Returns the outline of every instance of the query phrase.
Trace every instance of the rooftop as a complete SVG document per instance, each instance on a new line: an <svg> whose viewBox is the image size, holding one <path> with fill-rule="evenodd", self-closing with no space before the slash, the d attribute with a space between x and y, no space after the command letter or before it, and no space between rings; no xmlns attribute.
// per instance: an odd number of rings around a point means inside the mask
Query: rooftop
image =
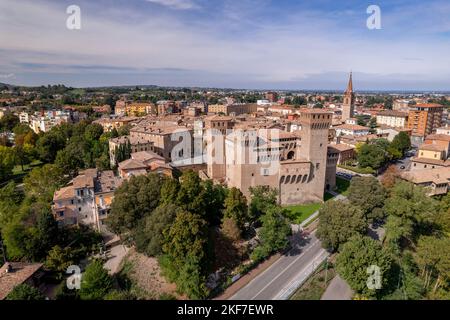
<svg viewBox="0 0 450 320"><path fill-rule="evenodd" d="M341 125L334 128L336 129L346 130L363 131L369 131L370 129L370 128L358 125L346 124Z"/></svg>
<svg viewBox="0 0 450 320"><path fill-rule="evenodd" d="M427 170L417 170L413 171L405 172L400 176L405 179L411 181L417 184L427 183L432 182L436 184L450 183L450 170L445 167L443 168L439 168Z"/></svg>
<svg viewBox="0 0 450 320"><path fill-rule="evenodd" d="M6 262L0 269L0 300L5 299L10 292L18 285L22 284L27 280L41 268L43 264L41 263L35 263L13 262Z"/></svg>
<svg viewBox="0 0 450 320"><path fill-rule="evenodd" d="M450 135L440 134L431 134L426 137L425 140L435 140L446 141L450 142Z"/></svg>

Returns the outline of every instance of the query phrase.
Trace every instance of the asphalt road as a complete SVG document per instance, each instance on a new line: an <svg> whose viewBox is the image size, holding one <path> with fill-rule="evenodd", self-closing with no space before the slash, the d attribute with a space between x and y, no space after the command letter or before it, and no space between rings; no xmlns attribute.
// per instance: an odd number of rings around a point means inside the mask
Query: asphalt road
<svg viewBox="0 0 450 320"><path fill-rule="evenodd" d="M326 254L325 250L322 248L321 243L314 234L306 235L301 236L298 232L293 241L294 244L292 249L284 255L265 271L259 275L229 299L232 300L268 300L279 299L281 293L285 291L300 277L304 276L313 266L314 261Z"/></svg>

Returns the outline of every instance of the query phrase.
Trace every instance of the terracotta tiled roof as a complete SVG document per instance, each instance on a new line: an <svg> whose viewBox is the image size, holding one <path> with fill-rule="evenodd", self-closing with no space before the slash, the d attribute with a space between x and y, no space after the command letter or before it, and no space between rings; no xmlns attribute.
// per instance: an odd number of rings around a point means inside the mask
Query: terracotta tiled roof
<svg viewBox="0 0 450 320"><path fill-rule="evenodd" d="M434 140L449 141L450 143L450 135L440 134L431 134L426 137L425 140Z"/></svg>
<svg viewBox="0 0 450 320"><path fill-rule="evenodd" d="M10 262L4 264L0 269L0 300L5 299L10 292L18 285L22 284L34 274L42 267L43 263L30 263L14 262Z"/></svg>
<svg viewBox="0 0 450 320"><path fill-rule="evenodd" d="M331 147L336 149L340 152L352 150L355 148L346 144L336 144L334 145L330 145Z"/></svg>
<svg viewBox="0 0 450 320"><path fill-rule="evenodd" d="M450 166L450 160L440 160L436 159L420 158L415 157L415 158L412 159L412 162L416 162L421 163L435 165L441 166L448 167Z"/></svg>
<svg viewBox="0 0 450 320"><path fill-rule="evenodd" d="M418 184L430 182L433 182L437 184L446 183L450 183L450 170L447 168L435 168L437 169L423 170L417 170L413 171L405 172L400 176L405 179L411 181Z"/></svg>
<svg viewBox="0 0 450 320"><path fill-rule="evenodd" d="M70 199L74 197L75 193L74 187L72 186L68 186L55 191L53 199L55 201L59 200Z"/></svg>
<svg viewBox="0 0 450 320"><path fill-rule="evenodd" d="M341 125L334 128L336 129L350 130L369 131L370 129L370 128L358 125L346 124Z"/></svg>
<svg viewBox="0 0 450 320"><path fill-rule="evenodd" d="M419 150L434 151L444 151L447 149L443 146L441 146L433 144L424 144L420 146Z"/></svg>

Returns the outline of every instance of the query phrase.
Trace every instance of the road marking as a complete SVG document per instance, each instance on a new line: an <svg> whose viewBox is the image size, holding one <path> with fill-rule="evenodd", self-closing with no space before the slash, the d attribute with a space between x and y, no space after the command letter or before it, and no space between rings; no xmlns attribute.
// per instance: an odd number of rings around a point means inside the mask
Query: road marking
<svg viewBox="0 0 450 320"><path fill-rule="evenodd" d="M317 239L316 241L312 243L310 247L303 252L282 271L286 271L288 269L296 262L305 254L313 248L315 244L319 243L321 241ZM277 279L283 274L279 272L278 276L275 277L254 296L251 298L249 299L252 300L256 297L269 286Z"/></svg>
<svg viewBox="0 0 450 320"><path fill-rule="evenodd" d="M234 300L234 298L239 292L243 290L261 277L267 272L278 264L282 261L283 261L283 256L281 256L281 257L265 270L254 278L231 297L227 300ZM316 229L312 231L308 236L310 236L316 233L317 229ZM292 248L288 253L292 252L294 250L298 248ZM303 253L299 256L303 255L304 252L301 252ZM310 244L310 246L313 246L313 244Z"/></svg>
<svg viewBox="0 0 450 320"><path fill-rule="evenodd" d="M286 285L285 288L280 291L272 300L276 300L282 298L287 293L296 289L309 278L309 277L320 265L329 254L325 251L327 250L322 249L319 254L314 257L310 263L293 277L294 280L293 280ZM306 277L300 281L297 279L300 274L306 274ZM317 263L318 263L308 274L308 270L312 264L313 266ZM295 284L295 285L294 289L292 286ZM289 295L293 293L291 292L291 293Z"/></svg>

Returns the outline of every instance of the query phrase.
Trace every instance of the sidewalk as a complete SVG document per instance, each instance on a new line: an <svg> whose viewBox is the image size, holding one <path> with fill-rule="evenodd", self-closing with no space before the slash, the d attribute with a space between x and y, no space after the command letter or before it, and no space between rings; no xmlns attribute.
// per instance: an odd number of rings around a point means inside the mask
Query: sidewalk
<svg viewBox="0 0 450 320"><path fill-rule="evenodd" d="M269 259L263 262L253 269L230 286L220 295L214 298L213 300L226 300L233 296L240 290L244 287L259 275L270 267L278 260L282 257L283 253L277 253L269 258ZM312 232L313 230L317 228L317 220L312 222L309 226L306 227L304 231L308 232Z"/></svg>
<svg viewBox="0 0 450 320"><path fill-rule="evenodd" d="M230 286L219 296L212 300L226 300L236 294L240 289L244 287L256 277L267 269L274 263L282 256L280 253L277 253L269 258L269 259L263 262L253 269Z"/></svg>
<svg viewBox="0 0 450 320"><path fill-rule="evenodd" d="M352 297L354 293L347 283L338 275L336 275L333 280L332 280L324 293L321 298L321 300L351 300Z"/></svg>

